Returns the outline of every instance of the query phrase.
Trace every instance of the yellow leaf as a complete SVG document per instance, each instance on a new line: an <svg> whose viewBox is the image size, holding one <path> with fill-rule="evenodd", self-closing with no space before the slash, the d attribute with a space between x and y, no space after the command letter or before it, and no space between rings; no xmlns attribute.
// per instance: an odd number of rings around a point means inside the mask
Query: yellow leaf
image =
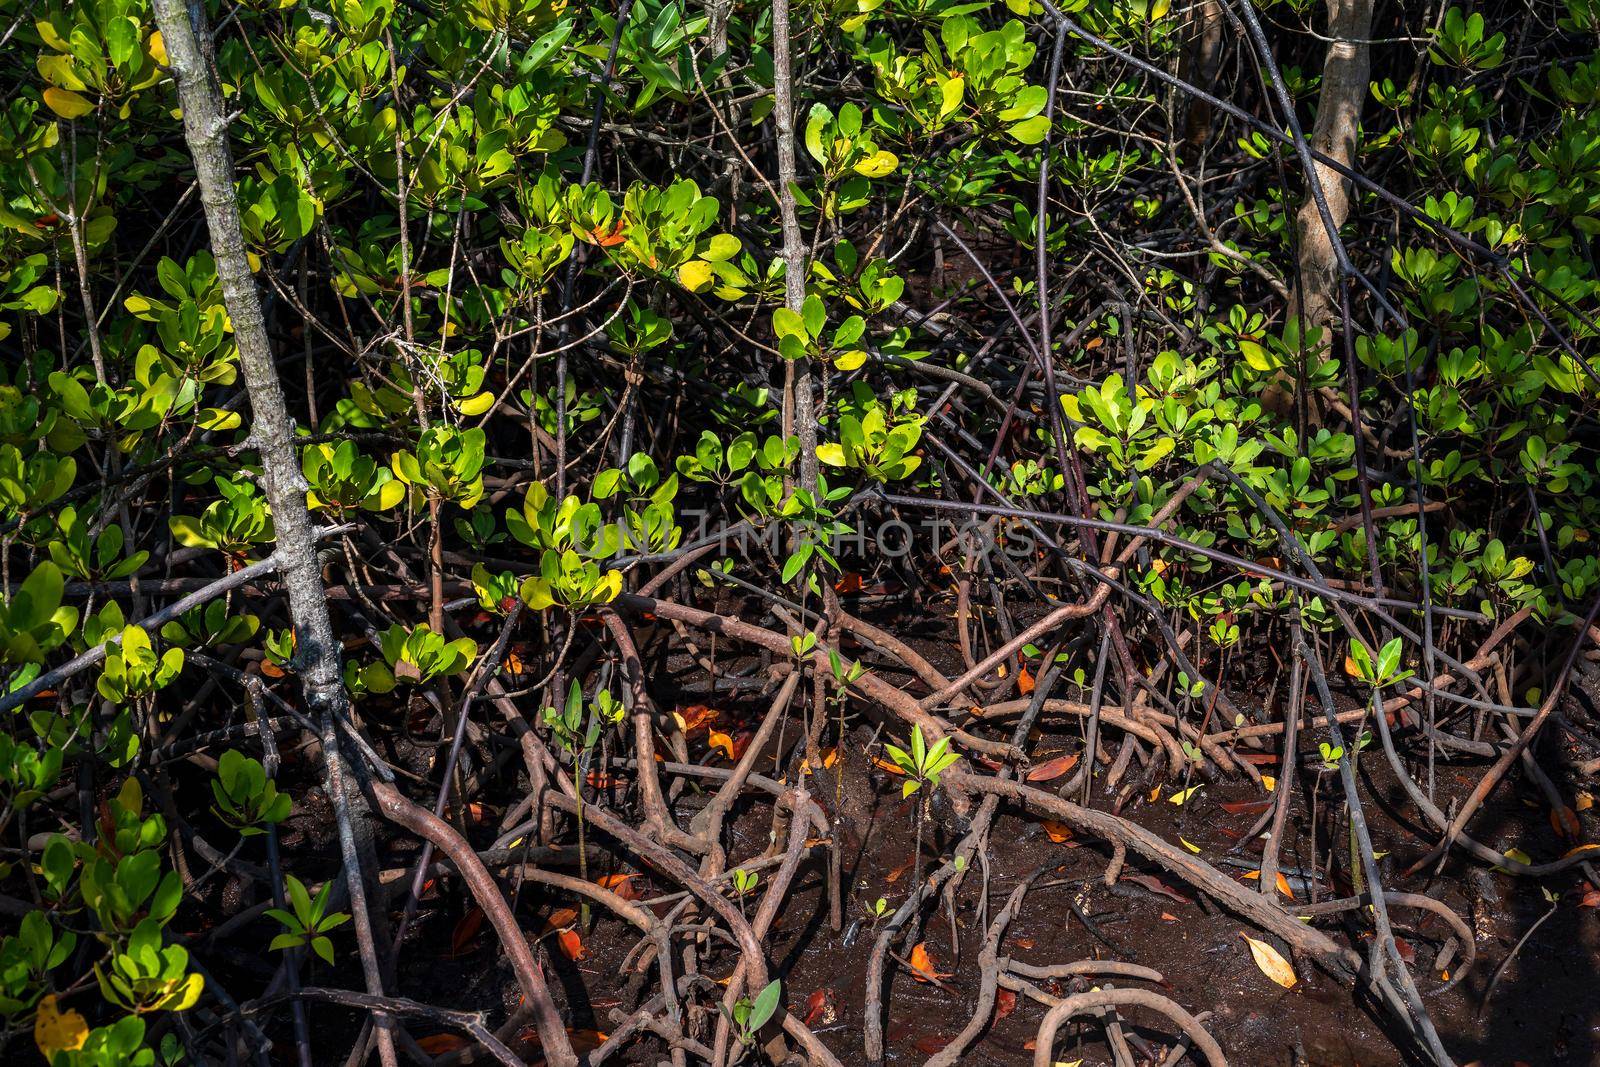
<svg viewBox="0 0 1600 1067"><path fill-rule="evenodd" d="M711 730L708 736L708 742L711 748L722 748L730 761L736 761L732 739L728 734L719 731Z"/></svg>
<svg viewBox="0 0 1600 1067"><path fill-rule="evenodd" d="M1179 839L1182 844L1192 853L1199 854L1201 850L1199 846L1197 846L1180 836Z"/></svg>
<svg viewBox="0 0 1600 1067"><path fill-rule="evenodd" d="M93 111L95 106L84 97L74 92L52 86L45 89L43 95L45 104L59 116L70 120L78 118Z"/></svg>
<svg viewBox="0 0 1600 1067"><path fill-rule="evenodd" d="M1563 859L1567 858L1571 856L1595 850L1600 850L1600 844L1592 843L1587 843L1575 847L1563 855Z"/></svg>
<svg viewBox="0 0 1600 1067"><path fill-rule="evenodd" d="M848 372L857 369L866 362L867 354L864 350L851 350L838 355L834 360L834 367L842 372Z"/></svg>
<svg viewBox="0 0 1600 1067"><path fill-rule="evenodd" d="M712 268L710 263L704 260L695 259L683 264L678 270L677 274L680 284L692 292L698 292L707 287L712 283L714 277Z"/></svg>
<svg viewBox="0 0 1600 1067"><path fill-rule="evenodd" d="M857 173L865 177L872 178L882 177L893 171L898 164L898 158L891 152L880 150L856 163L853 168Z"/></svg>
<svg viewBox="0 0 1600 1067"><path fill-rule="evenodd" d="M151 57L163 67L170 66L163 35L158 31L152 33L147 43L148 52Z"/></svg>
<svg viewBox="0 0 1600 1067"><path fill-rule="evenodd" d="M56 996L52 994L44 997L39 1003L35 1025L35 1039L38 1047L47 1060L52 1060L57 1052L81 1049L89 1033L89 1028L84 1016L75 1010L59 1011Z"/></svg>
<svg viewBox="0 0 1600 1067"><path fill-rule="evenodd" d="M1506 858L1524 865L1532 865L1533 861L1530 855L1521 849L1513 848L1505 850L1504 854ZM1504 871L1507 869L1497 865L1493 870Z"/></svg>
<svg viewBox="0 0 1600 1067"><path fill-rule="evenodd" d="M1275 790L1276 781L1275 777L1266 775L1261 775L1261 783L1266 791L1271 792Z"/></svg>
<svg viewBox="0 0 1600 1067"><path fill-rule="evenodd" d="M1589 809L1594 806L1595 800L1593 795L1587 792L1579 792L1575 798L1573 807L1577 811L1584 811Z"/></svg>
<svg viewBox="0 0 1600 1067"><path fill-rule="evenodd" d="M1247 942L1257 967L1272 981L1286 989L1293 988L1297 983L1297 978L1290 963L1270 944L1251 938L1241 932L1240 936Z"/></svg>
<svg viewBox="0 0 1600 1067"><path fill-rule="evenodd" d="M1180 791L1168 798L1170 803L1179 806L1183 805L1188 799L1202 787L1198 785Z"/></svg>

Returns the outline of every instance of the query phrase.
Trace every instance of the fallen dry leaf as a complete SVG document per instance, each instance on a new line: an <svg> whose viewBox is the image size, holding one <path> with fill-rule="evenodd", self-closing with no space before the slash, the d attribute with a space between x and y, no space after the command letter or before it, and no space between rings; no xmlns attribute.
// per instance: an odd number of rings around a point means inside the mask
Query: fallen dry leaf
<svg viewBox="0 0 1600 1067"><path fill-rule="evenodd" d="M606 875L596 879L596 884L603 888L608 889L622 899L631 901L639 899L640 894L634 884L635 880L641 876L637 872Z"/></svg>
<svg viewBox="0 0 1600 1067"><path fill-rule="evenodd" d="M1582 835L1582 829L1576 814L1572 808L1565 805L1551 808L1549 817L1552 827L1558 835L1568 840L1578 840Z"/></svg>
<svg viewBox="0 0 1600 1067"><path fill-rule="evenodd" d="M458 922L453 930L451 942L451 957L457 957L463 954L475 938L481 928L485 916L481 908L473 907Z"/></svg>
<svg viewBox="0 0 1600 1067"><path fill-rule="evenodd" d="M1060 777L1072 770L1077 764L1080 758L1079 754L1074 753L1057 757L1032 767L1026 776L1026 780L1030 782L1041 782L1050 781Z"/></svg>
<svg viewBox="0 0 1600 1067"><path fill-rule="evenodd" d="M1295 899L1291 886L1282 872L1278 870L1275 874L1276 887L1278 891L1290 899ZM1257 870L1248 872L1242 875L1243 880L1259 880L1261 872Z"/></svg>
<svg viewBox="0 0 1600 1067"><path fill-rule="evenodd" d="M578 962L586 958L588 954L580 936L576 930L568 929L560 932L558 936L558 944L562 952L566 957L574 962Z"/></svg>
<svg viewBox="0 0 1600 1067"><path fill-rule="evenodd" d="M1036 686L1035 680L1032 674L1027 670L1026 666L1022 666L1019 670L1018 683L1018 687L1020 695L1027 696L1033 692Z"/></svg>
<svg viewBox="0 0 1600 1067"><path fill-rule="evenodd" d="M932 980L950 978L953 974L937 972L935 968L935 963L927 949L925 943L918 943L912 950L909 957L909 961L913 970L913 976L917 981L926 983Z"/></svg>
<svg viewBox="0 0 1600 1067"><path fill-rule="evenodd" d="M1167 799L1174 805L1180 806L1187 802L1192 796L1203 787L1200 785L1195 785L1179 791Z"/></svg>
<svg viewBox="0 0 1600 1067"><path fill-rule="evenodd" d="M1180 903L1191 903L1190 899L1177 891L1156 877L1136 872L1130 873L1126 872L1121 875L1121 880L1127 881L1140 886L1152 892Z"/></svg>
<svg viewBox="0 0 1600 1067"><path fill-rule="evenodd" d="M569 928L576 924L580 916L579 910L571 907L564 907L552 912L547 918L540 934L541 937Z"/></svg>
<svg viewBox="0 0 1600 1067"><path fill-rule="evenodd" d="M418 1047L432 1055L439 1056L467 1047L471 1042L466 1037L457 1034L443 1033L417 1039Z"/></svg>
<svg viewBox="0 0 1600 1067"><path fill-rule="evenodd" d="M1041 824L1050 840L1059 844L1068 842L1073 836L1071 828L1062 823L1051 820L1042 820Z"/></svg>
<svg viewBox="0 0 1600 1067"><path fill-rule="evenodd" d="M999 1021L1009 1016L1015 1011L1017 1004L1017 995L1014 991L1002 989L997 991L995 1003L994 1020Z"/></svg>
<svg viewBox="0 0 1600 1067"><path fill-rule="evenodd" d="M807 999L803 1020L808 1027L831 1024L837 1020L837 995L833 989L826 987L815 990Z"/></svg>
<svg viewBox="0 0 1600 1067"><path fill-rule="evenodd" d="M1272 801L1265 799L1257 799L1257 800L1222 802L1218 805L1221 809L1229 814L1237 815L1242 814L1259 814L1265 811L1271 805Z"/></svg>
<svg viewBox="0 0 1600 1067"><path fill-rule="evenodd" d="M702 704L688 706L674 713L674 718L681 732L687 735L699 729L707 727L718 720L720 716L720 711Z"/></svg>
<svg viewBox="0 0 1600 1067"><path fill-rule="evenodd" d="M1298 980L1289 962L1271 945L1241 933L1240 935L1246 942L1257 966L1265 976L1275 983L1286 989L1294 988Z"/></svg>
<svg viewBox="0 0 1600 1067"><path fill-rule="evenodd" d="M737 760L733 740L729 734L711 729L708 735L708 743L711 749L722 749L730 761Z"/></svg>

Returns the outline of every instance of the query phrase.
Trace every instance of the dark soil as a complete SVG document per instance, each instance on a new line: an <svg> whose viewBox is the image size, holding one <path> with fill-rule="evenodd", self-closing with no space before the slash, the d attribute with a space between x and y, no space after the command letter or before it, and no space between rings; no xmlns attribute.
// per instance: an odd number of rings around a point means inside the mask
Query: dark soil
<svg viewBox="0 0 1600 1067"><path fill-rule="evenodd" d="M1000 954L1038 965L1098 958L1136 963L1160 970L1165 993L1206 1022L1235 1065L1386 1065L1412 1062L1383 1013L1307 961L1295 960L1298 985L1282 990L1259 971L1241 934L1262 935L1174 877L1131 861L1115 887L1102 883L1111 850L1105 843L1076 836L1057 842L1041 823L1008 811L994 824L989 852L965 876L951 923L943 906L928 916L921 937L944 984L922 983L891 961L886 1060L919 1065L965 1025L974 1007L985 918L977 909L985 890L991 916L1022 877L1041 869ZM1453 857L1435 876L1399 877L1430 845L1376 747L1361 756L1362 795L1387 889L1427 894L1454 909L1476 931L1478 960L1459 984L1445 991L1435 959L1449 932L1437 917L1397 907L1392 914L1444 1043L1459 1064L1600 1064L1600 995L1593 962L1600 957L1600 912L1581 877L1551 880L1557 911L1522 948L1484 1003L1494 969L1549 906L1538 885ZM863 1064L863 1011L874 926L864 910L881 896L897 907L913 884L914 806L900 798L899 780L876 765L877 736L870 724L855 719L837 762L819 778L819 803L841 811L846 908L843 931L829 929L823 862L803 866L771 937L771 958L791 1010L806 1018L844 1064ZM398 991L440 1007L485 1011L497 1024L520 998L492 932L477 928L455 879L430 887L399 961ZM574 1030L604 1031L654 989L656 972L618 973L638 936L599 908L576 961L559 949L545 922L572 899L524 885L515 889L518 913L530 937L542 937L551 985ZM1165 782L1134 795L1120 813L1241 878L1259 863L1260 842L1242 841L1269 794L1243 779L1207 782L1180 807L1168 801L1182 783ZM1318 789L1318 899L1349 894L1347 837L1338 838L1329 869L1327 811L1340 805L1336 775L1317 780L1317 730L1306 730L1289 834L1280 859L1299 903L1310 895L1312 789ZM1516 777L1500 787L1471 825L1479 840L1546 860L1573 847L1553 830L1541 797ZM663 704L711 703L720 712L716 728L734 738L753 728L764 704L758 692L707 694L705 673L674 655L652 684ZM1002 1009L964 1062L1029 1065L1042 1006L1002 997ZM307 789L284 838L297 870L338 870L325 806L312 786L311 760L289 761L304 767ZM770 803L750 795L729 823L731 864L763 855L773 832ZM341 1062L361 1017L333 1006L312 1005L312 1022L330 1064ZM1055 1051L1060 1063L1111 1064L1100 1026L1068 1032ZM1436 788L1442 809L1471 790L1486 764L1470 761L1439 762ZM1082 747L1077 724L1044 720L1032 742L1035 763ZM267 971L258 958L235 952L215 962L221 981L258 989ZM361 988L353 947L343 946L337 968L313 967L306 983ZM923 842L923 876L934 870L955 840L936 816ZM1159 1057L1168 1049L1172 1031L1134 1011L1126 1021ZM1317 923L1363 951L1370 928L1349 913ZM467 819L477 844L489 845L504 809L485 803ZM681 826L705 800L699 784L690 780L674 804ZM691 759L710 766L729 765L701 731L691 737ZM643 874L630 883L643 902L681 889ZM663 1047L647 1039L632 1046L619 1062L657 1064ZM726 977L735 957L712 947L701 963L710 978ZM588 876L636 869L618 847L613 861ZM384 865L401 868L414 859L397 840ZM424 769L421 748L384 755ZM285 1027L274 1061L288 1064L293 1041ZM798 729L792 721L783 732L784 750L793 753ZM930 640L926 653L948 661L949 645ZM620 804L627 781L617 774L611 784ZM1592 840L1594 811L1579 815ZM779 778L784 768L767 763L759 772ZM731 671L760 673L755 660ZM1095 807L1112 805L1096 786Z"/></svg>

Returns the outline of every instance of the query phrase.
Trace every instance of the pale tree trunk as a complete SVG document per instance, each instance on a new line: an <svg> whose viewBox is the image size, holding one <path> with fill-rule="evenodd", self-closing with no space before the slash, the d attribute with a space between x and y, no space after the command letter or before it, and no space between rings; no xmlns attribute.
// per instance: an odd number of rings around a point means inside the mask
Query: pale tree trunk
<svg viewBox="0 0 1600 1067"><path fill-rule="evenodd" d="M1349 168L1356 156L1361 111L1368 91L1372 0L1328 0L1329 38L1316 118L1310 139L1311 148ZM1339 267L1332 239L1315 199L1308 194L1297 215L1301 276L1295 309L1310 323L1327 326L1337 314ZM1336 169L1320 161L1313 164L1334 227L1342 226L1349 216L1351 185Z"/></svg>
<svg viewBox="0 0 1600 1067"><path fill-rule="evenodd" d="M352 911L369 994L383 995L356 834L370 838L363 799L353 786L338 745L339 725L349 721L350 706L341 676L340 647L334 634L316 553L312 523L305 502L305 487L255 282L246 255L234 185L234 170L220 90L209 77L211 41L199 3L187 8L183 0L154 0L154 11L177 83L186 141L193 160L226 308L231 319L252 411L250 441L261 457L266 493L272 510L280 568L295 632L295 665L305 701L321 726L326 791L338 817ZM387 1067L397 1063L391 1029L381 1020L378 1028L380 1056Z"/></svg>
<svg viewBox="0 0 1600 1067"><path fill-rule="evenodd" d="M1313 164L1315 180L1308 176L1308 192L1297 215L1297 236L1299 247L1298 278L1288 312L1308 326L1322 327L1322 336L1316 348L1308 349L1307 360L1317 359L1329 351L1339 312L1340 263L1336 252L1336 233L1350 215L1351 184L1331 165L1318 161ZM1369 83L1372 0L1328 0L1328 44L1318 102L1318 111L1308 144L1313 150L1347 167L1353 166L1357 152L1360 118ZM1284 408L1294 401L1280 381L1264 400ZM1328 213L1326 221L1311 190L1321 186Z"/></svg>

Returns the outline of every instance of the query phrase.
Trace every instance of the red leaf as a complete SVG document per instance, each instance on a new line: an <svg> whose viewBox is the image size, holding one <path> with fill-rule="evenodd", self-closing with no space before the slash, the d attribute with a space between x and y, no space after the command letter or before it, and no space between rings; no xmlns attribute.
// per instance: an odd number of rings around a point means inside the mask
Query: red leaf
<svg viewBox="0 0 1600 1067"><path fill-rule="evenodd" d="M1014 991L1002 989L997 992L996 997L994 1015L994 1020L998 1021L1004 1019L1014 1012L1017 1004L1017 995Z"/></svg>
<svg viewBox="0 0 1600 1067"><path fill-rule="evenodd" d="M1271 799L1258 799L1254 800L1229 802L1222 802L1218 806L1226 812L1235 815L1246 814L1255 815L1264 812L1272 803Z"/></svg>
<svg viewBox="0 0 1600 1067"><path fill-rule="evenodd" d="M1080 755L1076 753L1057 757L1031 768L1026 777L1027 782L1041 782L1050 781L1060 777L1074 768L1079 761Z"/></svg>
<svg viewBox="0 0 1600 1067"><path fill-rule="evenodd" d="M832 1024L837 1018L837 998L834 989L825 987L815 991L807 998L803 1020L808 1027Z"/></svg>
<svg viewBox="0 0 1600 1067"><path fill-rule="evenodd" d="M453 932L451 944L451 956L456 957L462 955L481 929L485 916L480 908L472 907L456 925Z"/></svg>
<svg viewBox="0 0 1600 1067"><path fill-rule="evenodd" d="M1143 887L1154 893L1167 897L1180 903L1189 903L1191 899L1178 892L1156 877L1137 873L1122 873L1122 879Z"/></svg>
<svg viewBox="0 0 1600 1067"><path fill-rule="evenodd" d="M464 1048L471 1043L465 1036L455 1034L445 1033L419 1038L417 1042L418 1047L432 1055L438 1056Z"/></svg>
<svg viewBox="0 0 1600 1067"><path fill-rule="evenodd" d="M953 1035L929 1035L916 1040L913 1045L916 1050L927 1055L935 1054L943 1050L953 1039Z"/></svg>

